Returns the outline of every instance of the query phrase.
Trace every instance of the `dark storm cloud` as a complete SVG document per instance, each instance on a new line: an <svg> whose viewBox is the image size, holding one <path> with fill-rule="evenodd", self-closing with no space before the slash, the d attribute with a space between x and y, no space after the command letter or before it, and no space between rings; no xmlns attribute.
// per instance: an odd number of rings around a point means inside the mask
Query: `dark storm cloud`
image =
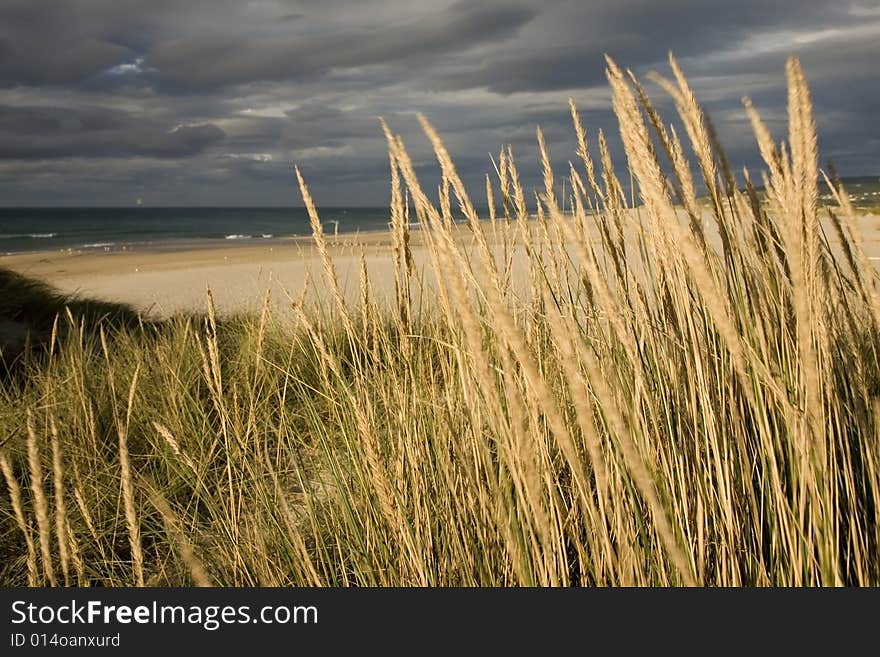
<svg viewBox="0 0 880 657"><path fill-rule="evenodd" d="M533 90L584 88L604 83L604 55L609 54L625 66L637 70L662 64L671 49L682 59L726 48L735 48L756 31L770 31L781 28L795 30L830 24L852 25L859 18L849 15L843 3L750 0L734 3L716 0L664 2L637 0L629 2L606 2L590 3L591 10L584 10L584 2L567 3L546 17L528 48L513 48L489 53L439 75L440 83L447 88L483 86L504 94ZM542 38L548 34L560 35L566 38Z"/></svg>
<svg viewBox="0 0 880 657"><path fill-rule="evenodd" d="M0 159L33 159L53 157L89 156L94 157L143 156L161 158L177 158L193 156L225 137L223 131L213 124L187 125L178 124L169 128L151 123L126 112L96 108L83 110L43 107L9 107L0 105Z"/></svg>
<svg viewBox="0 0 880 657"><path fill-rule="evenodd" d="M880 10L875 2L668 0L472 0L250 0L5 0L0 6L0 204L39 203L50 186L58 203L130 202L138 196L151 203L267 204L299 202L291 176L291 162L301 165L319 202L330 204L384 204L388 195L388 162L378 116L402 133L428 188L436 184L436 168L414 115L424 111L441 131L466 181L482 188L482 173L492 170L489 154L513 143L526 185L539 185L534 129L540 124L560 169L572 155L573 141L565 102L570 95L578 102L591 135L601 128L609 135L617 162L623 165L604 75L604 53L641 75L652 69L667 73L666 54L673 49L711 116L735 166L759 164L739 98L750 95L779 138L785 129L785 57L798 54L813 89L823 157L833 157L845 174L880 170L880 127L874 119L880 102ZM651 84L665 113L671 106Z"/></svg>
<svg viewBox="0 0 880 657"><path fill-rule="evenodd" d="M334 68L350 68L415 59L424 60L446 52L466 50L485 42L509 36L533 18L535 11L521 6L495 5L464 0L444 11L416 21L395 21L367 30L344 29L328 34L303 35L293 39L283 35L251 42L246 35L234 34L189 37L159 44L148 52L146 63L165 72L163 79L185 88L200 88L259 80L279 80L318 76Z"/></svg>
<svg viewBox="0 0 880 657"><path fill-rule="evenodd" d="M240 13L245 3L232 0L4 0L0 7L0 50L5 56L0 61L0 84L73 83L144 52L161 40L213 30L234 30L242 25Z"/></svg>

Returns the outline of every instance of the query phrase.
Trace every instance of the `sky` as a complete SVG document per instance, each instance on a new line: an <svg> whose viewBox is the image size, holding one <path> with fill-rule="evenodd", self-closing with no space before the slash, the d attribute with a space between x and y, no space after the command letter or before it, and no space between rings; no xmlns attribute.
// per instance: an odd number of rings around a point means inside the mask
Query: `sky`
<svg viewBox="0 0 880 657"><path fill-rule="evenodd" d="M389 164L378 116L403 136L426 186L436 185L436 165L415 116L421 111L437 127L475 197L481 198L485 174L492 171L492 156L511 143L526 186L540 185L535 129L542 127L558 172L566 171L575 149L567 102L574 98L593 144L599 128L607 133L617 164L625 166L605 77L604 54L642 77L652 70L669 76L667 54L673 51L713 122L734 166L759 170L760 162L740 100L749 95L778 139L785 131L785 58L799 56L815 100L822 161L832 159L843 175L880 175L880 3L876 0L664 0L454 0L0 0L0 206L47 205L130 205L265 206L302 205L291 165L299 165L319 206L383 206L389 201ZM673 121L671 104L657 85L646 85L667 121Z"/></svg>

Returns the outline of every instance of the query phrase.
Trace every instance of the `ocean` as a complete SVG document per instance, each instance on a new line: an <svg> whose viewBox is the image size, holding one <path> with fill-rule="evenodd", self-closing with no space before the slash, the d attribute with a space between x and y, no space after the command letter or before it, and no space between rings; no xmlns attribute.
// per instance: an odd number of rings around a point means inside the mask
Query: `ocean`
<svg viewBox="0 0 880 657"><path fill-rule="evenodd" d="M112 252L126 250L171 250L220 245L266 243L270 241L312 235L305 209L281 207L243 208L143 207L122 208L0 208L0 255L38 251L59 250ZM326 234L388 229L389 209L384 208L318 208ZM880 205L880 177L844 178L851 201L858 208L871 208L875 213ZM820 187L820 202L832 203L832 197L822 183Z"/></svg>
<svg viewBox="0 0 880 657"><path fill-rule="evenodd" d="M165 249L180 249L203 246L262 242L311 235L309 220L305 209L280 207L266 208L160 208L142 207L120 208L0 208L0 254L53 250L106 251ZM323 208L319 210L326 234L349 233L388 228L389 208Z"/></svg>

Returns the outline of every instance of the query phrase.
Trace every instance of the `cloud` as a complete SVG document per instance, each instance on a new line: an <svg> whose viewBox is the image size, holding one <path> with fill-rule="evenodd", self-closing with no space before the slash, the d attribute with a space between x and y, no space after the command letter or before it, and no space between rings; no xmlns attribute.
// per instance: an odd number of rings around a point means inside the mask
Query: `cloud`
<svg viewBox="0 0 880 657"><path fill-rule="evenodd" d="M423 111L441 131L464 179L481 191L483 173L492 169L489 154L512 142L526 187L540 185L534 128L540 124L561 170L575 148L566 105L569 95L578 102L591 137L601 128L609 137L617 163L624 166L604 74L605 52L640 76L651 70L667 71L666 53L674 51L716 126L735 166L760 164L740 102L742 94L751 96L779 138L785 128L785 57L800 56L815 99L823 159L831 156L846 175L880 171L880 125L873 119L880 101L875 62L880 61L880 16L874 2L675 0L407 0L150 0L5 0L0 6L0 204L39 202L51 186L60 202L92 204L96 196L129 199L144 193L170 204L287 204L299 201L290 173L293 160L301 165L320 203L382 205L388 199L388 161L377 117L384 117L405 139L427 188L436 184L436 164L414 116ZM669 121L670 104L653 85L647 85Z"/></svg>
<svg viewBox="0 0 880 657"><path fill-rule="evenodd" d="M274 36L252 39L248 35L234 32L201 36L191 36L157 43L147 54L147 63L163 72L163 82L187 89L211 87L263 80L285 80L316 77L335 69L357 68L384 63L397 64L405 60L424 60L447 53L467 51L488 41L503 40L512 36L535 16L536 10L524 6L463 0L447 10L413 20L391 20L368 30L344 28L325 34L301 34Z"/></svg>
<svg viewBox="0 0 880 657"><path fill-rule="evenodd" d="M226 158L234 160L243 160L249 162L258 162L256 163L272 162L274 158L271 153L226 153L219 156L222 158Z"/></svg>
<svg viewBox="0 0 880 657"><path fill-rule="evenodd" d="M78 81L89 75L113 65L129 55L129 50L123 46L100 40L89 39L74 43L53 44L42 42L39 48L6 39L0 39L0 81L10 84L64 84Z"/></svg>
<svg viewBox="0 0 880 657"><path fill-rule="evenodd" d="M0 105L0 158L12 159L60 158L77 156L86 157L117 157L121 156L167 158L184 158L200 153L210 146L222 140L225 134L218 126L209 123L175 126L169 129L153 121L145 121L131 113L95 107L82 109L74 109L55 107L12 107Z"/></svg>

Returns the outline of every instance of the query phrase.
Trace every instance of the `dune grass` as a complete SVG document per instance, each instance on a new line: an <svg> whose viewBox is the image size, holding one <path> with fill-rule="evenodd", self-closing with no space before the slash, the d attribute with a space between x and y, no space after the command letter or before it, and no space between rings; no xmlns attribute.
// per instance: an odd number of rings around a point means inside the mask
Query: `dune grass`
<svg viewBox="0 0 880 657"><path fill-rule="evenodd" d="M377 302L364 266L359 304L345 302L305 180L297 173L324 267L324 305L293 303L294 319L271 314L218 320L209 294L205 316L173 318L161 327L89 327L69 318L38 359L26 356L24 380L5 383L0 396L1 462L9 493L0 506L0 581L6 584L177 585L877 585L880 581L880 478L878 332L880 313L875 273L861 250L856 216L839 184L828 182L839 206L819 208L816 138L809 93L797 61L788 62L789 136L775 143L750 103L746 105L766 167L764 204L748 179L740 190L707 120L673 58L671 79L654 78L674 99L686 142L663 122L640 83L609 60L607 71L629 168L638 185L640 206L628 209L603 136L589 137L572 105L579 160L567 168L565 206L540 132L545 188L537 193L538 218L532 221L512 152L504 149L486 189L490 220L481 222L438 134L423 120L444 179L438 206L422 190L403 141L388 129L396 303ZM408 212L422 223L430 265L424 282L411 265ZM466 240L456 239L451 216L455 202L472 230ZM691 161L702 175L710 212L701 209ZM519 264L525 285L514 284Z"/></svg>
<svg viewBox="0 0 880 657"><path fill-rule="evenodd" d="M0 380L8 380L21 377L25 362L35 363L45 356L45 345L57 337L57 331L79 324L84 331L97 331L101 325L108 330L137 327L144 322L134 309L124 304L61 294L45 283L0 266ZM59 315L65 315L69 321L58 323Z"/></svg>

